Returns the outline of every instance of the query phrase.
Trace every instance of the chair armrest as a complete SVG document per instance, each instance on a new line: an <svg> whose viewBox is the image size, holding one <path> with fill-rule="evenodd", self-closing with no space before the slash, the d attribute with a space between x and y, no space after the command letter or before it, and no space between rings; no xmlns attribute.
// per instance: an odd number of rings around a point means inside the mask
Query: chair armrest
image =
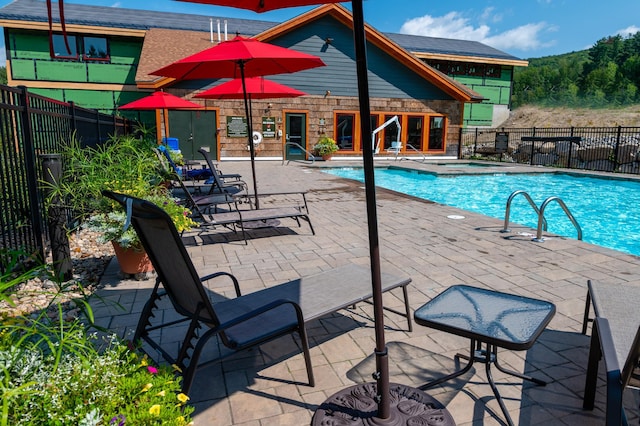
<svg viewBox="0 0 640 426"><path fill-rule="evenodd" d="M615 346L611 332L610 326L608 321L606 318L596 317L595 321L597 324L601 349L604 360L607 373L620 370L620 364L615 350Z"/></svg>
<svg viewBox="0 0 640 426"><path fill-rule="evenodd" d="M210 281L208 280L222 276L226 276L230 278L232 280L236 294L237 297L241 296L241 292L237 278L233 275L229 273L223 271L219 271L202 277L200 279L201 282Z"/></svg>

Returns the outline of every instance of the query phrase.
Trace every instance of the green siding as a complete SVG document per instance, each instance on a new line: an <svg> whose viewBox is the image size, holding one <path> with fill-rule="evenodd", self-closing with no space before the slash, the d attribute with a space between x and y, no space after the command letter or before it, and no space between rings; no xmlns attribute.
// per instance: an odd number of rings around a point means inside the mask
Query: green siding
<svg viewBox="0 0 640 426"><path fill-rule="evenodd" d="M500 93L501 91L499 87L480 86L474 85L476 86L472 86L472 89L482 95L485 99L482 103L488 103L495 104L500 103Z"/></svg>
<svg viewBox="0 0 640 426"><path fill-rule="evenodd" d="M128 65L116 65L105 63L87 63L88 75L88 81L95 83L135 84L135 68Z"/></svg>
<svg viewBox="0 0 640 426"><path fill-rule="evenodd" d="M466 104L465 109L464 116L465 124L469 126L489 126L492 124L493 112L493 105L480 103L481 104Z"/></svg>
<svg viewBox="0 0 640 426"><path fill-rule="evenodd" d="M69 102L72 101L85 108L93 108L103 110L113 110L113 91L78 90L66 89L65 92L65 101Z"/></svg>
<svg viewBox="0 0 640 426"><path fill-rule="evenodd" d="M36 65L37 75L37 80L57 81L78 82L87 82L85 63L71 62L62 62L54 61L50 62L44 61L38 61Z"/></svg>
<svg viewBox="0 0 640 426"><path fill-rule="evenodd" d="M499 104L505 105L509 105L511 100L511 87L506 88L505 86L505 88L501 88L500 99Z"/></svg>
<svg viewBox="0 0 640 426"><path fill-rule="evenodd" d="M33 88L29 88L29 92L54 99L64 102L64 89L55 89Z"/></svg>
<svg viewBox="0 0 640 426"><path fill-rule="evenodd" d="M9 36L9 46L12 51L11 58L21 58L25 59L29 58L36 59L50 59L50 53L48 40L48 36L43 37L42 35L27 33L15 33L11 32Z"/></svg>
<svg viewBox="0 0 640 426"><path fill-rule="evenodd" d="M111 62L115 64L138 64L140 55L142 48L142 42L127 41L120 39L112 39L110 42L110 54Z"/></svg>
<svg viewBox="0 0 640 426"><path fill-rule="evenodd" d="M35 65L34 60L30 59L13 59L11 62L11 69L12 79L36 80Z"/></svg>

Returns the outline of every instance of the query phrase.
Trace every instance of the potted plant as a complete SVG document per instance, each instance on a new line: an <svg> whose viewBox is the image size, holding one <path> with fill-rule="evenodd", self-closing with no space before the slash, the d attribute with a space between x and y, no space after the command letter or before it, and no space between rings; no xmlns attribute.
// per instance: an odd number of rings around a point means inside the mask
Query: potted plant
<svg viewBox="0 0 640 426"><path fill-rule="evenodd" d="M331 159L332 155L339 150L339 148L335 140L327 136L323 136L314 146L313 149L314 155L322 157L323 160L327 160Z"/></svg>
<svg viewBox="0 0 640 426"><path fill-rule="evenodd" d="M190 211L179 205L166 188L161 186L164 177L157 157L152 149L155 145L152 140L125 135L119 135L96 147L84 147L74 138L63 147L63 170L61 178L52 185L50 197L56 196L64 201L73 213L78 224L87 223L89 228L103 232L102 240L112 242L122 270L125 274L134 274L148 272L151 266L133 229L123 229L126 221L125 213L117 203L101 195L101 191L106 189L149 200L164 208L174 220L179 231L186 230L195 224L189 217ZM127 257L135 257L130 267Z"/></svg>

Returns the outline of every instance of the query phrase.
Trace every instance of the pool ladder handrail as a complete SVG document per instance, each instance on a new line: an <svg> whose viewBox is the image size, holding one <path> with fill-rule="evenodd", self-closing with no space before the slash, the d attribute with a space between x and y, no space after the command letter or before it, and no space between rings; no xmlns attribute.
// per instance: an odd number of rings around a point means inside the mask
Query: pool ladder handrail
<svg viewBox="0 0 640 426"><path fill-rule="evenodd" d="M578 234L577 237L578 240L582 240L582 231L580 226L577 221L568 208L562 199L556 196L553 196L546 199L542 204L540 208L540 211L536 238L533 240L536 242L543 242L541 224L541 220L544 219L544 212L548 204L555 201L559 204L565 213L576 229Z"/></svg>
<svg viewBox="0 0 640 426"><path fill-rule="evenodd" d="M508 229L510 214L512 200L517 196L520 195L524 196L531 206L535 211L539 219L542 218L543 222L542 225L545 231L547 230L547 222L543 215L541 216L540 210L527 192L523 190L515 190L509 197L506 204L504 227L500 232L505 233L511 232L509 228ZM540 219L538 226L540 229Z"/></svg>
<svg viewBox="0 0 640 426"><path fill-rule="evenodd" d="M510 214L511 202L516 196L522 194L537 213L538 217L537 232L536 237L532 241L539 242L543 242L542 234L543 228L545 231L549 228L544 214L546 208L551 202L556 201L561 207L578 232L577 239L582 241L582 229L562 199L556 196L549 197L541 204L540 208L537 207L527 192L523 190L517 190L510 195L507 201L505 215L504 228L499 232L509 232L508 226Z"/></svg>
<svg viewBox="0 0 640 426"><path fill-rule="evenodd" d="M309 164L314 164L315 162L315 156L301 145L295 142L286 142L284 146L285 152L287 146L295 146L304 151L307 155L307 160L295 160L285 159L285 156L283 152L282 164L280 164L284 166L286 160L286 165L288 165L290 161L302 162L305 163Z"/></svg>

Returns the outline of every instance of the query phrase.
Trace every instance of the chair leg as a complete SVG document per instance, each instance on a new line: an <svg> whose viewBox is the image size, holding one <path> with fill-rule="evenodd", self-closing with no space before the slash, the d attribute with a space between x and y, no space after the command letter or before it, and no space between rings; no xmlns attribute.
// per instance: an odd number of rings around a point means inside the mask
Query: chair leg
<svg viewBox="0 0 640 426"><path fill-rule="evenodd" d="M600 344L599 333L597 325L595 321L594 324L590 341L590 347L587 370L583 402L583 409L588 410L593 410L595 398L598 372L598 365L602 355Z"/></svg>
<svg viewBox="0 0 640 426"><path fill-rule="evenodd" d="M408 292L406 284L405 286L402 286L404 300L405 302L405 308L406 316L408 324L408 331L411 332L413 331L413 327L411 315L411 312L408 299Z"/></svg>
<svg viewBox="0 0 640 426"><path fill-rule="evenodd" d="M309 386L313 387L315 386L315 382L309 347L308 339L306 331L306 327L303 325L299 330L299 334L300 338L307 371Z"/></svg>
<svg viewBox="0 0 640 426"><path fill-rule="evenodd" d="M589 291L587 291L586 301L585 306L583 321L582 332L583 335L586 335L588 323L593 321L589 319L590 306L591 304L591 296ZM588 280L588 289L590 286L590 280Z"/></svg>
<svg viewBox="0 0 640 426"><path fill-rule="evenodd" d="M606 426L616 426L624 424L627 424L626 417L623 412L622 395L621 375L619 370L607 372L607 394L606 417ZM625 421L623 422L623 417Z"/></svg>

